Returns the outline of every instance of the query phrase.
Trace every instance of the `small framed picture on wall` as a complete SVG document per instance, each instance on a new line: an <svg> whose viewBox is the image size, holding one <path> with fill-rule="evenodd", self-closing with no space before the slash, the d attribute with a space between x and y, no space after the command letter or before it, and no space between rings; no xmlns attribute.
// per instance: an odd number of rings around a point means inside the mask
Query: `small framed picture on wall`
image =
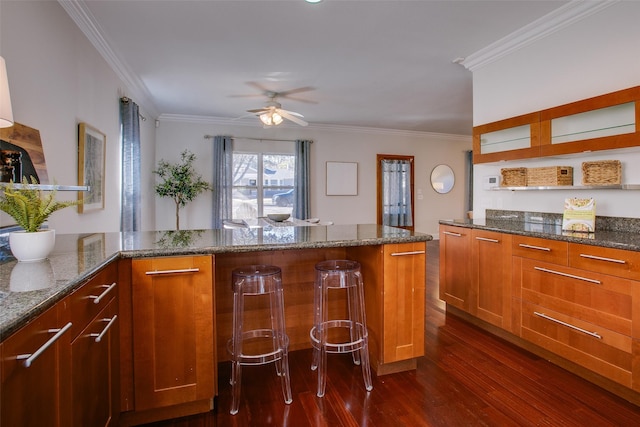
<svg viewBox="0 0 640 427"><path fill-rule="evenodd" d="M78 198L81 202L78 206L78 212L81 213L104 209L105 205L105 163L106 135L95 128L85 123L80 123L78 135L78 185L88 187L88 191L78 191Z"/></svg>

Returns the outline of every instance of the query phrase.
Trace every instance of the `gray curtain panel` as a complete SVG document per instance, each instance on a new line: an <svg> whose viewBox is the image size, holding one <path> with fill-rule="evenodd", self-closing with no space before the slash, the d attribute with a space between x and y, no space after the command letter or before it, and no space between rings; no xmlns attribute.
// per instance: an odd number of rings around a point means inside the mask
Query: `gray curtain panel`
<svg viewBox="0 0 640 427"><path fill-rule="evenodd" d="M213 144L213 183L212 218L212 228L223 228L223 220L232 218L232 188L233 182L232 177L233 155L233 138L230 136L215 136Z"/></svg>
<svg viewBox="0 0 640 427"><path fill-rule="evenodd" d="M383 206L383 224L393 226L413 226L412 214L411 185L410 181L411 173L411 162L403 160L383 160L382 164Z"/></svg>
<svg viewBox="0 0 640 427"><path fill-rule="evenodd" d="M121 134L122 148L122 168L121 191L121 223L120 228L121 232L139 231L141 227L141 201L140 170L141 166L140 151L140 138L139 109L138 105L129 98L124 97L120 99Z"/></svg>
<svg viewBox="0 0 640 427"><path fill-rule="evenodd" d="M295 172L294 195L294 203L292 215L294 218L305 219L309 218L310 214L310 185L309 181L310 173L310 154L312 141L306 140L295 140Z"/></svg>

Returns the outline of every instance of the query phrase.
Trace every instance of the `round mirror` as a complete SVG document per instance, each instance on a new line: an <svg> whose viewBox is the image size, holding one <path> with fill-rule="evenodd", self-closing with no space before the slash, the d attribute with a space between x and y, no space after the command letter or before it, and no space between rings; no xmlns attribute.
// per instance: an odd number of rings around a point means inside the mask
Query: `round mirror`
<svg viewBox="0 0 640 427"><path fill-rule="evenodd" d="M434 190L438 193L444 194L450 192L454 185L455 181L455 176L453 170L447 165L442 164L437 166L432 170L431 175L431 184Z"/></svg>

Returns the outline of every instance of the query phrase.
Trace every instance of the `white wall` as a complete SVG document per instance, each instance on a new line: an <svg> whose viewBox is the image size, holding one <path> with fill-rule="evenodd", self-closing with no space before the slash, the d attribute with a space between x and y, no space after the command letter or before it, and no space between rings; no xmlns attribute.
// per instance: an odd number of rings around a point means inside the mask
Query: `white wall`
<svg viewBox="0 0 640 427"><path fill-rule="evenodd" d="M640 56L638 50L640 39L640 2L622 1L602 11L485 66L473 71L474 126L556 106L590 97L640 85ZM474 217L483 217L486 208L551 212L562 213L564 197L596 197L597 214L609 216L639 217L640 199L637 191L605 190L586 191L490 192L482 190L482 180L484 176L499 175L500 168L524 166L529 167L552 165L574 167L574 184L581 184L580 168L582 161L609 159L621 160L623 165L623 183L632 184L640 183L640 170L636 166L640 161L640 149L577 156L572 156L527 162L513 161L487 165L476 165L474 169Z"/></svg>
<svg viewBox="0 0 640 427"><path fill-rule="evenodd" d="M59 233L75 233L119 231L120 186L119 96L128 90L56 1L2 1L0 13L0 53L6 61L15 122L40 130L50 182L60 184L77 185L77 124L84 121L105 133L107 138L106 161L105 209L80 215L75 208L68 208L53 214L48 225ZM145 182L143 194L143 228L155 228L155 213L148 175L155 165L154 149L155 132L154 119L141 123L143 177ZM76 192L61 193L56 196L59 200L76 199ZM0 218L0 226L11 224L11 219L3 214Z"/></svg>
<svg viewBox="0 0 640 427"><path fill-rule="evenodd" d="M292 143L253 142L238 139L242 137L282 139L313 139L311 158L311 216L333 221L337 224L376 222L376 154L398 154L415 156L416 230L438 236L438 219L463 217L465 212L464 199L464 152L471 149L471 138L447 135L362 129L327 128L291 126L265 130L257 126L230 126L184 120L177 121L162 120L157 131L157 145L156 160L178 161L181 151L188 149L197 156L195 168L206 180L211 181L212 140L204 140L204 135L231 135L237 138L236 144L248 150L253 143L280 152L291 147ZM326 161L358 162L358 196L329 196L325 195ZM211 193L206 193L185 207L181 214L181 229L209 228L211 224ZM430 171L440 163L450 164L456 175L456 183L452 192L445 195L436 193L429 184ZM158 229L173 229L175 222L172 200L159 198L156 202Z"/></svg>

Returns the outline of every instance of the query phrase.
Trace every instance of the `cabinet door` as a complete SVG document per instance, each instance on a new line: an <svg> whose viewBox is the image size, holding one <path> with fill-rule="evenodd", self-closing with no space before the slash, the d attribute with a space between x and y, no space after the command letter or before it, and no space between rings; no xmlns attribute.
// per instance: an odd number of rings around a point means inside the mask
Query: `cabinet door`
<svg viewBox="0 0 640 427"><path fill-rule="evenodd" d="M95 426L110 426L117 417L117 408L114 402L117 398L118 370L118 333L117 300L113 298L110 303L101 311L75 339L71 345L71 364L72 368L71 383L71 414L74 427Z"/></svg>
<svg viewBox="0 0 640 427"><path fill-rule="evenodd" d="M387 363L414 358L424 355L425 272L426 246L424 242L404 244L392 244L384 246L384 312L383 363Z"/></svg>
<svg viewBox="0 0 640 427"><path fill-rule="evenodd" d="M474 127L473 132L473 163L481 163L539 157L540 153L540 137L539 112L524 115Z"/></svg>
<svg viewBox="0 0 640 427"><path fill-rule="evenodd" d="M132 293L135 407L136 411L214 398L214 352L212 258L208 256L191 257L172 257L137 259L132 261Z"/></svg>
<svg viewBox="0 0 640 427"><path fill-rule="evenodd" d="M66 384L68 372L63 369L66 365L59 362L68 356L70 322L65 323L63 317L58 315L58 307L53 307L22 328L3 342L3 353L1 373L0 414L0 425L25 427L68 426L68 421L64 418L66 414L61 409L63 402L67 400L66 390L62 389Z"/></svg>
<svg viewBox="0 0 640 427"><path fill-rule="evenodd" d="M511 321L511 235L481 230L472 230L472 254L473 282L470 306L472 313L481 319L505 329L510 329Z"/></svg>
<svg viewBox="0 0 640 427"><path fill-rule="evenodd" d="M439 291L440 299L453 306L469 312L469 292L471 285L471 270L470 259L471 253L470 243L471 229L459 227L440 225L440 264Z"/></svg>

